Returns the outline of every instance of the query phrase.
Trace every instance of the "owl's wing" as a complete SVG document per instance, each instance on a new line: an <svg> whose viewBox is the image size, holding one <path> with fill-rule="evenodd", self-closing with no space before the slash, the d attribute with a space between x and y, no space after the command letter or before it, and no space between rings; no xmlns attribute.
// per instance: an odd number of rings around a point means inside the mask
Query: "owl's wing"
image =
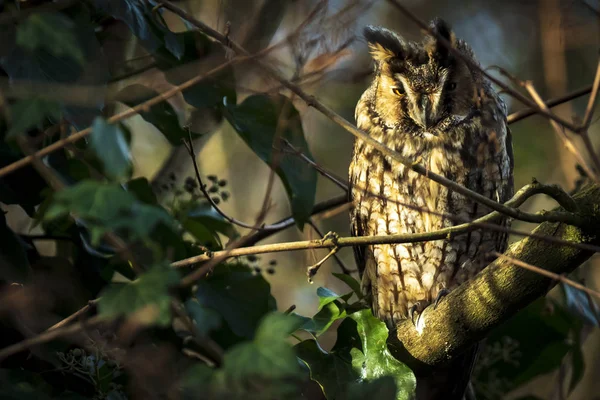
<svg viewBox="0 0 600 400"><path fill-rule="evenodd" d="M354 205L351 216L351 236L364 236L364 228L365 222L360 213L360 207L355 202L353 194L353 188L356 182L356 174L352 174L350 180L351 186L348 191L348 199L350 203ZM366 246L353 246L353 250L359 274L362 278L366 263Z"/></svg>

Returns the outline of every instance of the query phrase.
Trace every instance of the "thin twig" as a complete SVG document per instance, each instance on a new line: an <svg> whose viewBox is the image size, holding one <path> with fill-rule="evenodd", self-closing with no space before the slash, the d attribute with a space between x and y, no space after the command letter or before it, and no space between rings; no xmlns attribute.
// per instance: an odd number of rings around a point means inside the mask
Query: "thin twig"
<svg viewBox="0 0 600 400"><path fill-rule="evenodd" d="M527 263L509 256L496 252L491 252L494 256L502 258L510 262L515 265L547 277L573 287L595 297L600 298L600 292L596 291L574 281L569 279L562 275L557 274Z"/></svg>
<svg viewBox="0 0 600 400"><path fill-rule="evenodd" d="M580 130L585 131L589 128L593 115L595 107L598 97L600 86L600 60L598 61L596 72L591 93L589 98L584 117Z"/></svg>
<svg viewBox="0 0 600 400"><path fill-rule="evenodd" d="M192 163L199 186L200 190L206 199L209 203L215 210L219 214L225 219L231 223L238 226L249 229L256 230L263 230L276 229L270 226L264 226L264 227L252 225L236 219L226 214L216 203L212 198L206 188L206 186L203 181L197 164L196 157L193 145L193 141L191 137L191 132L189 132L190 137L184 143L187 149L192 161Z"/></svg>
<svg viewBox="0 0 600 400"><path fill-rule="evenodd" d="M336 261L342 272L343 273L347 275L351 275L351 270L348 268L346 266L342 261L337 254L334 253L333 256ZM324 236L320 229L318 227L312 220L313 219L309 219L307 223L311 226L320 237L323 238Z"/></svg>
<svg viewBox="0 0 600 400"><path fill-rule="evenodd" d="M79 322L51 330L47 330L35 336L9 346L0 350L0 361L1 361L14 354L18 353L31 347L46 343L60 337L77 333L86 328L94 327L106 322L106 319L102 319L98 315L87 320Z"/></svg>
<svg viewBox="0 0 600 400"><path fill-rule="evenodd" d="M47 329L48 330L58 329L63 327L69 324L84 315L93 308L94 308L97 303L99 299L89 300L88 304L83 307L74 313L65 318Z"/></svg>
<svg viewBox="0 0 600 400"><path fill-rule="evenodd" d="M563 128L559 124L552 120L550 122L559 137L563 142L568 151L569 151L574 155L578 162L589 176L598 182L598 175L588 164L579 151L575 146L573 142L567 135ZM540 96L534 87L531 81L524 81L523 85L537 104L541 107L547 109L547 108Z"/></svg>
<svg viewBox="0 0 600 400"><path fill-rule="evenodd" d="M585 95L591 92L593 86L589 86L585 87L556 98L545 100L545 105L549 108L551 108L570 101L577 98ZM510 114L507 118L507 123L510 124L517 122L524 119L537 113L535 109L528 108L520 110Z"/></svg>
<svg viewBox="0 0 600 400"><path fill-rule="evenodd" d="M573 214L561 212L556 213L550 212L543 215L529 214L517 209L510 208L471 190L441 175L433 173L423 166L405 158L359 129L353 124L320 102L313 96L306 93L298 86L283 77L268 64L261 60L253 59L256 63L278 81L311 106L358 138L387 156L402 164L409 169L426 177L458 193L505 215L523 221L537 223L549 221L558 222L563 222L576 225L585 222L578 216ZM249 53L234 41L227 39L221 34L195 18L179 7L167 1L161 0L160 2L166 8L173 12L219 42L225 47L229 47L239 55L248 55ZM532 103L527 99L527 104Z"/></svg>

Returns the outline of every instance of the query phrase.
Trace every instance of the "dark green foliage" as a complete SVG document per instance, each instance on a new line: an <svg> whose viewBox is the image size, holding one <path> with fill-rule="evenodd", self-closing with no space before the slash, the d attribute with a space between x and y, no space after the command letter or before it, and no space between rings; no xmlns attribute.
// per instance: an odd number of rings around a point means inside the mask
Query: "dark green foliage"
<svg viewBox="0 0 600 400"><path fill-rule="evenodd" d="M316 189L317 171L292 152L285 142L289 142L293 147L312 159L311 154L305 139L299 114L289 99L279 96L254 95L244 100L242 104L237 106L228 102L226 110L226 118L248 145L264 162L273 167L285 186L297 226L301 229L308 218L314 205Z"/></svg>

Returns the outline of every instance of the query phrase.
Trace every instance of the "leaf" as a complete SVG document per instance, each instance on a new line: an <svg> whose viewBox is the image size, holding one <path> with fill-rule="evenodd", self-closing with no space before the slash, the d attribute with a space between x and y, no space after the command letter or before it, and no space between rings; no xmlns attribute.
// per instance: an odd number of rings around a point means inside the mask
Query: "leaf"
<svg viewBox="0 0 600 400"><path fill-rule="evenodd" d="M33 128L41 129L48 118L50 118L55 122L61 119L61 109L59 104L53 101L36 98L32 98L18 101L10 107L11 125L6 137L11 138L21 134L25 134L29 130Z"/></svg>
<svg viewBox="0 0 600 400"><path fill-rule="evenodd" d="M171 298L169 291L169 287L177 283L179 278L178 273L168 265L158 265L141 275L136 281L127 284L113 285L103 292L98 302L100 316L111 317L136 314L136 317L148 324L155 324L166 327L170 322L171 314L170 310Z"/></svg>
<svg viewBox="0 0 600 400"><path fill-rule="evenodd" d="M88 91L85 105L61 104L62 112L65 118L78 129L84 129L91 125L95 116L99 115L104 105L104 100L106 92L106 84L110 76L104 54L96 36L94 29L96 25L91 19L87 6L80 4L74 4L68 10L71 17L70 22L72 26L73 36L85 57L85 68L72 60L72 56L52 54L54 50L50 50L45 47L39 47L32 51L16 45L5 51L1 51L0 65L12 80L36 83L63 84L70 84L84 86L95 86L95 91ZM40 97L53 98L53 93L40 93Z"/></svg>
<svg viewBox="0 0 600 400"><path fill-rule="evenodd" d="M148 238L159 224L163 224L167 227L174 229L174 222L165 210L157 206L152 206L139 202L132 194L127 192L117 184L110 184L86 180L54 194L53 201L48 207L43 217L44 221L49 221L66 216L71 213L86 221L92 237L92 244L97 246L103 234L109 231L119 231L128 235L131 239L142 238Z"/></svg>
<svg viewBox="0 0 600 400"><path fill-rule="evenodd" d="M92 125L91 142L91 147L99 158L103 163L105 172L112 178L118 180L125 178L131 173L131 157L129 148L123 132L118 125L107 123L102 117L97 117Z"/></svg>
<svg viewBox="0 0 600 400"><path fill-rule="evenodd" d="M585 371L585 367L584 358L582 352L582 345L579 340L573 345L571 353L572 360L571 361L572 368L571 371L571 378L568 393L570 394L581 380L583 377Z"/></svg>
<svg viewBox="0 0 600 400"><path fill-rule="evenodd" d="M198 206L190 210L187 214L187 218L201 223L212 231L221 233L230 238L234 238L240 236L231 223L222 216L208 203L203 203Z"/></svg>
<svg viewBox="0 0 600 400"><path fill-rule="evenodd" d="M325 306L341 297L341 296L337 294L329 289L323 287L319 287L318 289L317 287L317 295L319 298L319 305L318 310L320 310Z"/></svg>
<svg viewBox="0 0 600 400"><path fill-rule="evenodd" d="M30 51L41 48L58 57L67 56L82 66L85 62L85 56L79 44L74 27L73 21L59 13L52 13L40 12L31 15L17 26L16 41L18 45Z"/></svg>
<svg viewBox="0 0 600 400"><path fill-rule="evenodd" d="M196 296L200 304L216 311L222 316L228 325L237 336L252 339L262 317L268 313L276 310L276 302L270 292L270 284L259 274L255 275L249 267L241 264L225 264L215 268L213 274L198 282L198 287Z"/></svg>
<svg viewBox="0 0 600 400"><path fill-rule="evenodd" d="M359 299L363 297L362 291L359 282L351 276L347 274L339 273L332 273L332 275L347 284L358 297Z"/></svg>
<svg viewBox="0 0 600 400"><path fill-rule="evenodd" d="M288 335L298 327L298 319L294 316L274 312L266 315L258 325L255 339L235 345L225 353L223 360L223 368L216 370L212 370L202 365L198 365L189 370L183 381L183 390L193 398L197 398L198 391L208 398L225 399L258 398L268 399L297 398L298 386L294 383L302 377L302 371L292 348L287 342Z"/></svg>
<svg viewBox="0 0 600 400"><path fill-rule="evenodd" d="M561 283L560 287L562 288L567 309L580 318L584 323L598 327L600 322L600 311L592 298L584 292L569 285Z"/></svg>
<svg viewBox="0 0 600 400"><path fill-rule="evenodd" d="M130 180L126 185L127 191L133 194L140 202L151 205L157 205L158 201L154 192L148 181L146 177L141 177Z"/></svg>
<svg viewBox="0 0 600 400"><path fill-rule="evenodd" d="M364 310L352 314L339 325L336 344L330 352L324 352L314 340L307 340L295 346L298 357L304 361L310 369L311 379L319 383L328 399L347 398L353 398L353 391L360 390L353 384L367 382L377 382L383 377L389 376L393 378L398 393L392 398L399 399L408 399L414 392L416 385L416 380L411 370L392 356L387 349L386 343L388 332L384 323L373 317L370 310ZM387 394L387 389L382 389L382 393Z"/></svg>
<svg viewBox="0 0 600 400"><path fill-rule="evenodd" d="M274 147L280 149L286 149L280 139L284 139L309 158L313 159L304 137L300 115L289 99L280 95L271 97L264 95L254 95L245 99L243 103L237 106L227 103L225 115L229 122L248 145L262 160L270 166L275 165L275 171L282 181L286 190L297 226L301 229L311 214L314 205L316 189L317 171L296 155L286 151L273 151Z"/></svg>
<svg viewBox="0 0 600 400"><path fill-rule="evenodd" d="M163 101L148 108L145 108L139 113L142 118L156 127L165 137L172 144L177 146L182 144L182 139L188 138L188 134L181 126L179 122L179 117L171 105L167 101ZM123 89L115 96L115 100L123 103L132 108L160 94L158 92L145 86L138 84L133 84Z"/></svg>
<svg viewBox="0 0 600 400"><path fill-rule="evenodd" d="M155 54L158 67L163 71L168 81L175 85L179 85L195 77L206 73L219 66L226 61L225 52L222 47L211 40L205 35L197 31L190 31L175 34L183 44L183 55L177 59L166 52L159 52ZM226 67L217 74L207 77L182 92L185 100L191 105L199 109L223 107L225 97L230 104L236 104L235 77L232 67Z"/></svg>
<svg viewBox="0 0 600 400"><path fill-rule="evenodd" d="M313 317L307 320L301 328L318 336L326 332L333 323L338 320L346 317L346 311L339 306L337 302L331 302L322 307Z"/></svg>
<svg viewBox="0 0 600 400"><path fill-rule="evenodd" d="M556 370L561 364L565 355L574 348L569 342L569 337L578 337L581 324L578 319L571 315L551 300L539 299L521 311L504 324L497 328L491 333L486 341L486 345L478 356L478 365L485 365L485 368L477 368L473 378L478 382L485 382L493 381L497 388L499 393L506 393L530 381L536 377ZM479 385L475 384L476 391Z"/></svg>
<svg viewBox="0 0 600 400"><path fill-rule="evenodd" d="M4 211L0 210L0 280L10 283L25 283L31 275L31 270L27 256L23 244L15 233L10 228L7 223Z"/></svg>
<svg viewBox="0 0 600 400"><path fill-rule="evenodd" d="M397 400L397 390L396 383L392 377L388 376L385 376L371 381L356 383L352 383L349 388L345 397L348 400L359 400L371 398L371 399L384 400Z"/></svg>
<svg viewBox="0 0 600 400"><path fill-rule="evenodd" d="M216 311L202 306L199 302L194 299L190 299L185 302L185 309L193 321L198 331L202 335L208 335L213 330L218 328L221 324L221 317Z"/></svg>
<svg viewBox="0 0 600 400"><path fill-rule="evenodd" d="M31 218L36 214L35 207L41 203L43 198L42 192L48 189L46 182L31 165L28 165L0 178L0 202L7 204L18 204ZM0 167L3 167L22 158L22 154L12 149L8 143L0 140ZM27 182L26 186L22 182Z"/></svg>
<svg viewBox="0 0 600 400"><path fill-rule="evenodd" d="M387 348L388 329L383 322L373 316L370 309L352 313L349 317L356 321L357 325L357 331L360 337L362 344L362 349L353 348L349 351L352 356L352 364L354 369L360 372L361 379L370 379L379 378L385 376L392 376L395 380L399 392L398 399L408 398L414 391L416 382L414 375L410 369L391 355Z"/></svg>
<svg viewBox="0 0 600 400"><path fill-rule="evenodd" d="M182 52L181 45L174 33L164 27L162 22L156 20L153 14L151 7L144 2L140 2L136 0L94 0L93 3L96 8L113 17L124 22L129 28L141 41L144 47L151 52L154 52L164 48L177 57L180 57Z"/></svg>

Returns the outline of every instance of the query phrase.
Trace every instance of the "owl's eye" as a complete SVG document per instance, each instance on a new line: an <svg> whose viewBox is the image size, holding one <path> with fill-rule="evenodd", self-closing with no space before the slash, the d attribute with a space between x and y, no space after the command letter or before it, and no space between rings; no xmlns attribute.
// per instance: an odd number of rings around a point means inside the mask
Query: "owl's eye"
<svg viewBox="0 0 600 400"><path fill-rule="evenodd" d="M448 84L448 90L451 91L456 89L457 85L455 82L452 82Z"/></svg>
<svg viewBox="0 0 600 400"><path fill-rule="evenodd" d="M392 90L395 95L400 96L405 94L406 93L404 88L403 85L400 84L399 86L392 87Z"/></svg>

